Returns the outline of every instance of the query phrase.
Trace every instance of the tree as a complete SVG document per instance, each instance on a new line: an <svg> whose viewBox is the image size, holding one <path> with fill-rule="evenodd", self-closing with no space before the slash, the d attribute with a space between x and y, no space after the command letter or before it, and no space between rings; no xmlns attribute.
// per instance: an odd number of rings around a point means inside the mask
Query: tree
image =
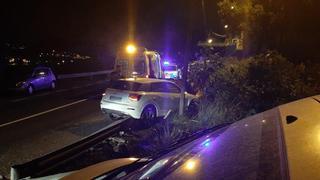
<svg viewBox="0 0 320 180"><path fill-rule="evenodd" d="M226 30L227 35L233 37L242 33L243 32L244 38L243 36L244 46L247 54L255 54L260 53L266 50L276 50L288 57L291 57L297 59L297 57L309 58L318 58L317 48L318 40L320 36L319 29L320 25L320 21L316 21L314 17L319 17L320 13L319 9L320 1L316 0L308 0L304 1L298 0L283 1L275 0L241 0L237 1L233 0L221 0L218 2L219 14L224 24L228 24L228 28Z"/></svg>
<svg viewBox="0 0 320 180"><path fill-rule="evenodd" d="M223 23L228 25L228 29L227 27L226 30L227 35L231 37L240 36L243 34L244 48L247 53L254 53L264 48L259 46L261 44L259 41L264 38L258 37L262 35L265 30L264 27L265 27L272 22L269 19L270 15L266 12L264 7L262 4L252 0L242 1L223 0L218 2L219 12L218 12L222 19Z"/></svg>

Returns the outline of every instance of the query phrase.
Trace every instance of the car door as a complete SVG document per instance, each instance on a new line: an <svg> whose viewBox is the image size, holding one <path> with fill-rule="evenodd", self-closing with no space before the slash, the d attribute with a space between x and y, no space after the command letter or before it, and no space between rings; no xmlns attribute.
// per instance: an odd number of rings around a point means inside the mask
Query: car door
<svg viewBox="0 0 320 180"><path fill-rule="evenodd" d="M46 81L47 71L45 69L39 68L40 69L36 69L33 74L33 78L32 83L35 89L39 90L42 89L46 88Z"/></svg>
<svg viewBox="0 0 320 180"><path fill-rule="evenodd" d="M153 94L153 99L157 104L160 109L159 110L161 114L166 114L170 109L173 110L177 109L179 106L179 99L176 98L179 97L179 88L174 85L175 84L164 82L158 82L156 83L152 83L151 88L151 90Z"/></svg>
<svg viewBox="0 0 320 180"><path fill-rule="evenodd" d="M48 68L44 68L43 71L44 75L43 73L43 83L42 81L43 85L43 88L50 88L51 83L52 79L51 78L51 74Z"/></svg>
<svg viewBox="0 0 320 180"><path fill-rule="evenodd" d="M43 73L42 69L35 69L32 75L32 80L31 82L33 86L36 90L39 90L43 88L43 82L44 76L43 78Z"/></svg>

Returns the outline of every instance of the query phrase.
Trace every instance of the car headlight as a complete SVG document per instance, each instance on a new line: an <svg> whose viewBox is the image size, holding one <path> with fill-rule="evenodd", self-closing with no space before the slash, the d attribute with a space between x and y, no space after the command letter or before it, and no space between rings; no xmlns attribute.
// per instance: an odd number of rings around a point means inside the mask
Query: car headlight
<svg viewBox="0 0 320 180"><path fill-rule="evenodd" d="M26 83L23 81L21 82L16 83L16 87L21 87Z"/></svg>

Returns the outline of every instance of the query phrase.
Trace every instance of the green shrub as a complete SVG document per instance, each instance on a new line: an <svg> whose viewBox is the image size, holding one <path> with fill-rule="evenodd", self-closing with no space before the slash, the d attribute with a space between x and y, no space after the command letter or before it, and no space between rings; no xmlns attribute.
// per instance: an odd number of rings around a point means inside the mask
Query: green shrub
<svg viewBox="0 0 320 180"><path fill-rule="evenodd" d="M316 94L319 89L317 85L312 84L304 79L308 78L314 81L319 78L315 77L311 78L304 65L295 65L276 52L268 51L268 52L252 57L243 59L227 58L222 58L223 64L210 73L209 77L203 86L206 92L202 102L210 109L203 111L202 120L215 122L209 122L214 124L218 121L234 121L259 112L269 109L278 105L298 99ZM197 74L193 74L189 79L200 79ZM208 98L206 97L215 97L213 98Z"/></svg>

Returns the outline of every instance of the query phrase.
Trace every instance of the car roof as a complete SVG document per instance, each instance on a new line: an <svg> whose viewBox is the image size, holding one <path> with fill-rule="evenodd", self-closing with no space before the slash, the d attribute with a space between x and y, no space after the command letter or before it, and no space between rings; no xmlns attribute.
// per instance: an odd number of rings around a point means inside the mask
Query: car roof
<svg viewBox="0 0 320 180"><path fill-rule="evenodd" d="M172 81L163 79L147 78L124 78L126 79L121 79L119 80L128 81L140 83L147 83L145 84L152 83L162 82L175 83Z"/></svg>

